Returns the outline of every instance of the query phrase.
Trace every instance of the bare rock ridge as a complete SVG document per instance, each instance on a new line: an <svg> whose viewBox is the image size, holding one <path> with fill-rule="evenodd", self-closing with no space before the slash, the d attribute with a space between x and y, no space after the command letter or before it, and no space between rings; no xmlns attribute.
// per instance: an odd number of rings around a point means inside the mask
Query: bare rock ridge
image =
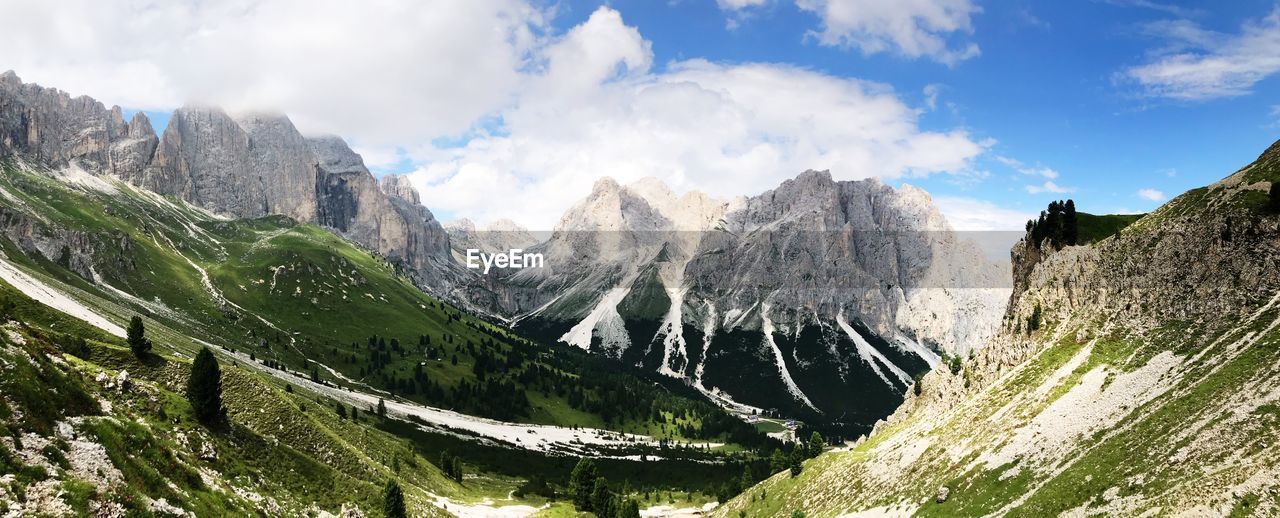
<svg viewBox="0 0 1280 518"><path fill-rule="evenodd" d="M876 180L835 181L828 172L808 171L761 195L720 201L695 192L678 196L655 179L646 179L624 186L609 178L598 181L588 197L565 213L550 239L532 249L545 255L549 268L514 271L497 283L485 279L499 305L526 333L579 346L684 380L714 397L731 397L736 403L824 420L840 420L856 431L893 411L915 375L938 363L940 354L967 355L997 334L1009 292L1009 272L986 259L975 245L956 236L924 191L908 186L897 190Z"/></svg>
<svg viewBox="0 0 1280 518"><path fill-rule="evenodd" d="M392 175L379 182L366 169L361 158L336 136L305 138L285 115L255 113L235 118L215 107L191 106L176 109L162 136L157 137L146 115L139 113L126 123L119 107L108 108L87 96L73 97L59 90L22 82L11 70L0 75L0 157L14 156L55 168L78 168L95 175L112 175L158 193L169 194L217 213L243 218L278 214L332 228L400 266L426 289L447 291L453 270L447 234L428 209L418 203L418 194L405 179Z"/></svg>

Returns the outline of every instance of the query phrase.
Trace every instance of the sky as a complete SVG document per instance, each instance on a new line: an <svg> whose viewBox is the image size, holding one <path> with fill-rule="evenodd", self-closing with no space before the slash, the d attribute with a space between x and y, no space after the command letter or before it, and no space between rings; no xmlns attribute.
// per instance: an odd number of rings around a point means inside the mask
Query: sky
<svg viewBox="0 0 1280 518"><path fill-rule="evenodd" d="M891 185L911 184L926 189L954 227L963 230L1016 229L1053 199L1073 198L1084 213L1146 212L1186 190L1216 181L1249 162L1280 136L1280 5L1274 1L1178 2L1155 0L1030 1L932 0L447 0L346 2L335 0L232 0L223 2L134 0L0 1L0 70L13 69L24 79L149 114L159 126L183 103L213 103L234 111L262 110L286 112L303 132L341 134L359 151L375 174L407 174L438 218L512 219L536 230L547 230L604 175L624 183L654 176L678 191L699 190L718 197L758 194L807 169L828 169L837 180L878 178Z"/></svg>

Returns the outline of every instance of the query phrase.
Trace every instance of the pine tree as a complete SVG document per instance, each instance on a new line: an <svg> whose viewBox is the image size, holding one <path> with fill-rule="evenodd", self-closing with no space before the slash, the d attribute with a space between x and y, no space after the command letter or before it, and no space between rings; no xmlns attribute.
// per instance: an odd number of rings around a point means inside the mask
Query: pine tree
<svg viewBox="0 0 1280 518"><path fill-rule="evenodd" d="M385 401L381 398L379 398L377 409L377 415L382 418L386 418L386 408Z"/></svg>
<svg viewBox="0 0 1280 518"><path fill-rule="evenodd" d="M609 492L607 480L604 476L598 476L595 480L592 486L591 497L591 509L595 512L597 516L606 517L612 515L612 494Z"/></svg>
<svg viewBox="0 0 1280 518"><path fill-rule="evenodd" d="M749 464L744 466L743 474L740 479L740 487L742 491L745 491L751 487L754 483Z"/></svg>
<svg viewBox="0 0 1280 518"><path fill-rule="evenodd" d="M201 349L194 360L186 388L186 396L192 407L198 421L206 425L212 425L218 423L225 415L221 397L222 391L220 368L211 351L207 347Z"/></svg>
<svg viewBox="0 0 1280 518"><path fill-rule="evenodd" d="M640 518L639 504L635 499L627 498L623 504L617 514L621 518Z"/></svg>
<svg viewBox="0 0 1280 518"><path fill-rule="evenodd" d="M801 445L797 444L792 450L790 457L790 462L789 466L792 477L798 476L802 470L802 463L804 459L803 447Z"/></svg>
<svg viewBox="0 0 1280 518"><path fill-rule="evenodd" d="M403 493L397 482L393 479L387 481L384 491L384 514L389 518L407 518L407 515Z"/></svg>
<svg viewBox="0 0 1280 518"><path fill-rule="evenodd" d="M576 508L580 511L591 511L592 493L594 483L597 477L597 470L593 460L583 457L577 464L570 475L569 490Z"/></svg>
<svg viewBox="0 0 1280 518"><path fill-rule="evenodd" d="M787 468L787 461L781 449L775 449L772 454L770 460L770 472L775 473L779 472Z"/></svg>
<svg viewBox="0 0 1280 518"><path fill-rule="evenodd" d="M438 467L448 475L452 478L450 471L452 464L453 457L447 449L441 453L440 463L439 461Z"/></svg>
<svg viewBox="0 0 1280 518"><path fill-rule="evenodd" d="M808 457L816 457L822 453L825 446L825 442L820 434L815 430L811 435L808 445Z"/></svg>
<svg viewBox="0 0 1280 518"><path fill-rule="evenodd" d="M1078 221L1074 200L1068 199L1065 204L1063 219L1063 243L1068 246L1074 246L1078 244L1079 236Z"/></svg>
<svg viewBox="0 0 1280 518"><path fill-rule="evenodd" d="M135 315L131 319L127 332L127 342L131 350L137 357L142 357L152 350L152 344L149 339L145 337L145 328L142 320L140 316Z"/></svg>

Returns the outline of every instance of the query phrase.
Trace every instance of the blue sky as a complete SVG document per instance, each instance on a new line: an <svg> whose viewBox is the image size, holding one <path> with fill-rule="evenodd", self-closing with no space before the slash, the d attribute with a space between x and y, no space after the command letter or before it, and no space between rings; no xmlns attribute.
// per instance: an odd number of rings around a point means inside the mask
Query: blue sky
<svg viewBox="0 0 1280 518"><path fill-rule="evenodd" d="M170 111L187 102L213 103L234 111L269 110L287 113L304 133L336 133L346 138L377 174L407 174L440 219L468 217L482 224L507 217L539 230L549 228L604 175L626 182L653 175L679 191L699 190L719 198L757 194L806 169L829 169L837 179L879 178L895 186L906 182L927 189L955 227L966 229L1015 229L1052 199L1074 198L1082 211L1102 213L1147 211L1187 189L1213 182L1246 164L1280 135L1280 4L1275 1L1181 2L1158 0L1007 1L959 0L612 0L430 0L365 4L333 0L183 0L154 4L121 1L71 0L57 3L0 2L0 18L24 20L0 34L0 69L14 69L25 79L145 112L162 128Z"/></svg>
<svg viewBox="0 0 1280 518"><path fill-rule="evenodd" d="M776 1L737 17L709 1L684 0L667 2L623 0L607 3L652 41L656 65L696 57L729 62L784 62L839 76L855 77L886 83L913 105L925 105L924 88L937 84L939 108L920 117L922 128L942 130L959 126L998 142L977 160L977 167L992 175L984 181L962 181L943 175L902 179L935 194L973 197L1033 213L1055 198L1074 197L1082 210L1097 212L1149 211L1162 202L1137 195L1142 188L1156 190L1168 197L1217 180L1244 165L1280 137L1280 77L1262 78L1246 94L1189 100L1158 97L1122 77L1125 69L1143 64L1172 42L1149 29L1150 24L1171 20L1186 20L1227 35L1240 33L1243 24L1266 17L1277 5L1271 1L1195 2L1148 4L1140 2L981 2L981 12L972 17L972 33L954 39L977 43L982 54L950 66L920 58L912 59L890 52L865 55L855 49L818 45L807 33L820 23L819 17L788 2ZM1046 167L1060 173L1055 183L1074 192L1032 194L1025 189L1037 178L1019 173L997 157L1014 158L1029 168ZM600 2L562 2L555 24L563 31L584 21ZM729 19L737 19L736 28L726 26Z"/></svg>

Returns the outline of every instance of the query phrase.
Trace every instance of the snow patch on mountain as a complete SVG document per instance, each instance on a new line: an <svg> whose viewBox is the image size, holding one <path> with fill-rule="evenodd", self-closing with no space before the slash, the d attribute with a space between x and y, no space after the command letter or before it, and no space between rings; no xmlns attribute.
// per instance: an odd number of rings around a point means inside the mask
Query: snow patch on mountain
<svg viewBox="0 0 1280 518"><path fill-rule="evenodd" d="M625 324L617 309L618 304L624 299L630 291L630 287L616 287L604 295L589 314L561 337L561 341L588 351L591 347L593 337L598 336L601 340L601 345L605 351L620 351L629 347L630 341L625 328Z"/></svg>
<svg viewBox="0 0 1280 518"><path fill-rule="evenodd" d="M861 359L869 365L874 371L886 384L897 387L884 373L880 366L882 364L905 385L911 385L911 377L903 371L872 346L845 320L843 312L839 312L836 319L839 326L854 343Z"/></svg>
<svg viewBox="0 0 1280 518"><path fill-rule="evenodd" d="M784 357L774 338L775 327L768 315L770 308L769 304L764 304L760 313L765 344L769 346L774 356L778 371L789 393L815 411L821 412L809 399L797 385L790 373Z"/></svg>

